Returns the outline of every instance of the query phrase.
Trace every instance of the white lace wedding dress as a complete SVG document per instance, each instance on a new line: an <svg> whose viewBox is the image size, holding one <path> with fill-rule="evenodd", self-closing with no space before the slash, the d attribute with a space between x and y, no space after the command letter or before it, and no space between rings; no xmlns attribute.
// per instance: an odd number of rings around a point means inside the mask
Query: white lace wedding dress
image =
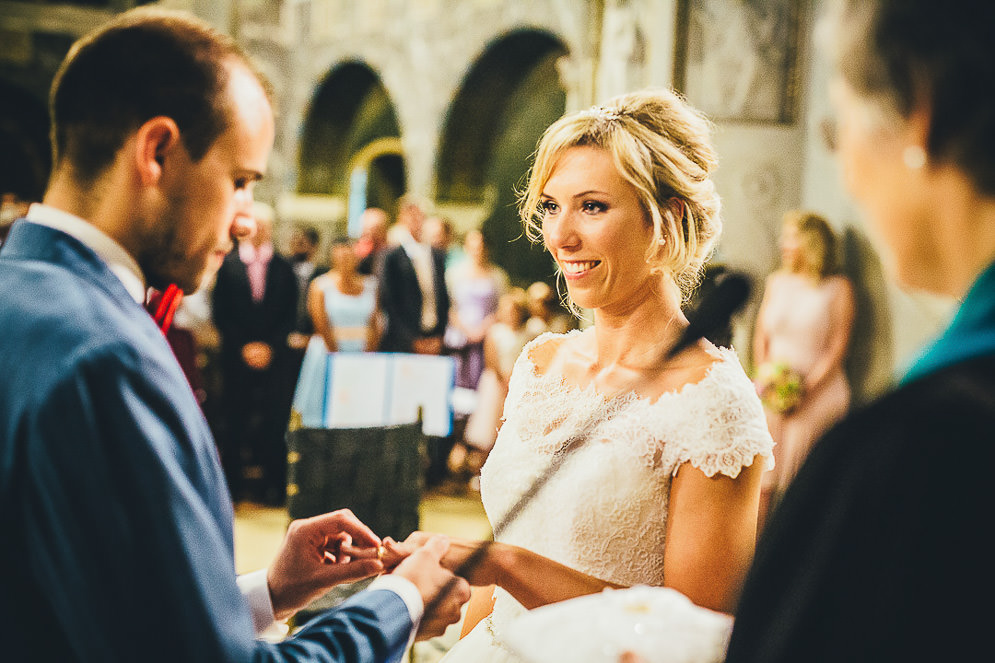
<svg viewBox="0 0 995 663"><path fill-rule="evenodd" d="M720 473L734 478L759 455L772 467L772 445L761 404L734 351L719 348L718 358L701 381L660 397L655 403L632 394L606 399L591 386L583 389L563 384L559 377L540 375L529 357L534 348L548 342L562 342L563 335L544 334L527 345L515 365L505 406L505 422L481 474L481 497L492 525L499 522L569 440L582 431L584 440L572 444L557 472L528 505L496 537L501 541L528 549L597 578L623 585L663 585L663 557L670 483L682 463L689 462L709 476ZM516 662L520 660L501 643L501 629L525 610L510 594L496 588L494 611L448 652L444 663Z"/></svg>

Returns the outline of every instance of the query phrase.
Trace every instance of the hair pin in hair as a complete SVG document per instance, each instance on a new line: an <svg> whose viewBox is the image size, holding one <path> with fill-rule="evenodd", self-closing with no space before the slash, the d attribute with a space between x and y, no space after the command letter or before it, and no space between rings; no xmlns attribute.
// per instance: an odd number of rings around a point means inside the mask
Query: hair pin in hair
<svg viewBox="0 0 995 663"><path fill-rule="evenodd" d="M607 121L612 121L619 120L621 116L620 112L614 108L600 106L596 106L581 112L581 115L584 116Z"/></svg>

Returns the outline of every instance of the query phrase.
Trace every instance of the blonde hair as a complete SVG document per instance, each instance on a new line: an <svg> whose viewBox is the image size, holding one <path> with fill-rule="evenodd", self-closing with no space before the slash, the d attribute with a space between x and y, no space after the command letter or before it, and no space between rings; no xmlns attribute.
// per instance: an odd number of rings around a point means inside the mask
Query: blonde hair
<svg viewBox="0 0 995 663"><path fill-rule="evenodd" d="M633 186L653 228L653 240L647 250L646 259L653 272L670 276L686 301L699 282L702 269L721 232L720 201L709 175L717 165L717 158L711 143L711 123L674 91L656 90L631 93L614 98L605 105L565 116L549 127L541 137L525 191L521 191L519 212L527 235L533 242L540 241L543 212L539 206L543 190L563 153L572 147L593 146L609 152L621 176ZM675 212L671 199L681 201L679 214Z"/></svg>
<svg viewBox="0 0 995 663"><path fill-rule="evenodd" d="M793 226L798 232L800 236L804 271L820 279L837 272L837 241L836 236L829 223L824 217L813 212L802 210L792 210L785 213L783 220L784 226Z"/></svg>

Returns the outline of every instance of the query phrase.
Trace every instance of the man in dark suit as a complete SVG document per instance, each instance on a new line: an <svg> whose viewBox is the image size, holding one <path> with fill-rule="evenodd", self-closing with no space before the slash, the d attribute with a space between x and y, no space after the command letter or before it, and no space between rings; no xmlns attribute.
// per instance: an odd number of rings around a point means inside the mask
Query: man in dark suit
<svg viewBox="0 0 995 663"><path fill-rule="evenodd" d="M394 231L400 244L385 254L380 281L380 303L386 318L386 325L380 346L380 351L439 355L443 348L443 336L448 319L450 300L445 281L445 253L422 241L424 214L416 199L409 194L400 199L397 226ZM427 440L428 460L425 477L426 484L431 487L440 484L447 474L446 460L456 440L450 437L431 437Z"/></svg>
<svg viewBox="0 0 995 663"><path fill-rule="evenodd" d="M423 243L421 238L424 214L418 202L408 194L399 202L397 237L401 243L385 255L380 285L381 306L387 318L386 328L381 341L380 351L426 354L441 354L442 340L448 317L450 302L445 282L445 254Z"/></svg>
<svg viewBox="0 0 995 663"><path fill-rule="evenodd" d="M9 571L0 591L0 635L5 661L333 661L345 663L399 660L420 621L431 633L455 618L469 591L464 582L445 595L440 612L422 617L425 604L454 577L439 566L448 542L437 538L338 608L321 614L288 640L274 644L256 640L253 634L276 619L286 619L336 584L382 572L376 535L346 511L294 522L271 568L235 580L231 504L208 426L165 338L142 306L147 287L196 290L210 264L215 269L235 239L252 234L252 186L264 173L274 134L273 114L263 81L234 42L187 15L144 8L127 12L76 43L56 75L51 98L54 167L44 199L15 224L0 253L0 328L6 332L0 362L0 567Z"/></svg>
<svg viewBox="0 0 995 663"><path fill-rule="evenodd" d="M272 216L265 206L256 205L257 232L250 241L241 242L235 251L227 256L218 273L212 296L212 315L221 337L221 358L225 427L222 437L222 460L234 499L238 500L247 484L244 472L261 473L250 492L253 499L275 506L282 504L285 492L286 456L285 433L289 416L290 398L287 372L294 359L286 341L296 325L298 288L296 276L289 262L274 251L272 240Z"/></svg>
<svg viewBox="0 0 995 663"><path fill-rule="evenodd" d="M297 310L295 326L287 342L291 349L299 351L301 360L311 335L314 333L314 328L307 306L307 295L311 280L328 271L328 267L319 263L316 257L320 243L320 233L312 226L296 226L289 242L289 258L297 280L298 290Z"/></svg>
<svg viewBox="0 0 995 663"><path fill-rule="evenodd" d="M298 293L295 326L286 339L290 354L283 378L285 383L284 391L288 399L287 406L288 416L308 343L314 332L314 325L308 307L308 294L311 282L318 276L327 272L329 268L316 259L320 242L320 235L317 229L311 226L298 225L294 228L289 244L289 259L296 277Z"/></svg>

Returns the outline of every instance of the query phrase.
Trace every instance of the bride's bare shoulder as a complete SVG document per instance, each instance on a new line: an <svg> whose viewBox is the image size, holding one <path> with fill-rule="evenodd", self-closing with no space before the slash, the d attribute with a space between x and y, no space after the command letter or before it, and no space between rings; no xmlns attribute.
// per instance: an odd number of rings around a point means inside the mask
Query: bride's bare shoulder
<svg viewBox="0 0 995 663"><path fill-rule="evenodd" d="M538 337L528 351L528 359L538 375L545 375L551 372L562 373L562 367L569 358L581 352L588 341L589 332L574 330L569 332L560 334L548 333Z"/></svg>
<svg viewBox="0 0 995 663"><path fill-rule="evenodd" d="M661 370L656 373L652 389L654 398L658 397L664 393L681 391L685 386L699 383L707 377L713 367L723 361L723 354L713 345L704 339L681 352L675 357Z"/></svg>

